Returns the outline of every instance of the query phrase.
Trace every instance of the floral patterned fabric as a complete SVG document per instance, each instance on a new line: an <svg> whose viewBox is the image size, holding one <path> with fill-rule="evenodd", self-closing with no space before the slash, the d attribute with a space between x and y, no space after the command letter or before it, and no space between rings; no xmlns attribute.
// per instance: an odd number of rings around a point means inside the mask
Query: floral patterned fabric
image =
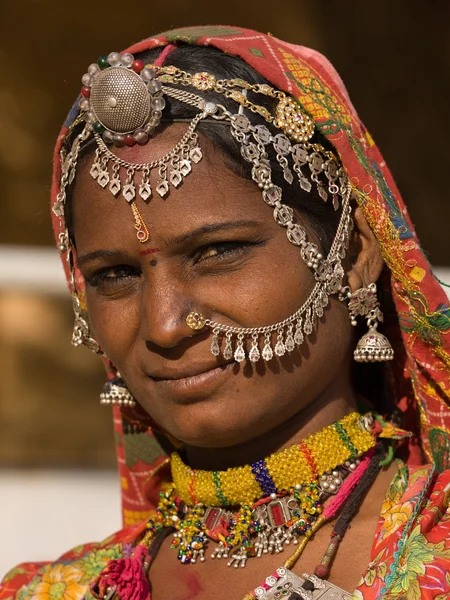
<svg viewBox="0 0 450 600"><path fill-rule="evenodd" d="M450 471L439 474L433 466L409 467L399 461L397 471L389 487L383 504L371 554L371 561L357 589L352 596L353 600L374 600L381 598L393 600L443 600L450 597L450 513L449 509ZM87 600L93 600L88 587L104 568L109 560L127 555L130 546L142 532L145 526L145 521L139 525L126 528L99 544L90 544L78 547L67 553L54 563L24 564L9 572L0 587L0 600L80 600L86 596Z"/></svg>
<svg viewBox="0 0 450 600"><path fill-rule="evenodd" d="M434 467L430 465L413 468L401 464L389 487L383 504L371 554L371 560L360 584L352 598L365 600L378 598L418 600L438 599L443 600L450 597L450 516L448 512L448 497L450 489L450 472L446 471L438 476Z"/></svg>

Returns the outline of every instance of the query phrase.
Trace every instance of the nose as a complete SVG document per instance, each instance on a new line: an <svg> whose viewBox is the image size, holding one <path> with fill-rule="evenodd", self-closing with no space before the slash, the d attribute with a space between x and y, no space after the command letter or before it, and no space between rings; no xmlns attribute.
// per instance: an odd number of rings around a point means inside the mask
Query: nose
<svg viewBox="0 0 450 600"><path fill-rule="evenodd" d="M140 336L145 342L163 348L174 348L183 340L192 336L195 332L186 324L186 318L195 304L185 285L174 280L160 279L157 284L153 282L148 282L143 286L140 311Z"/></svg>

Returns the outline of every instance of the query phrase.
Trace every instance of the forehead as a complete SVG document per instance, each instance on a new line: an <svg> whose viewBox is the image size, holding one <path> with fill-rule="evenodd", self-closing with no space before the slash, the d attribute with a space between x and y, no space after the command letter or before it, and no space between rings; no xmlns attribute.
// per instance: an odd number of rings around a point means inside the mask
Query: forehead
<svg viewBox="0 0 450 600"><path fill-rule="evenodd" d="M136 204L152 236L171 237L178 236L200 226L232 219L257 219L271 227L276 225L272 218L271 209L263 202L260 191L254 182L234 174L227 165L225 157L217 147L202 136L200 142L204 158L197 164L192 164L192 170L177 190L171 186L169 195L163 200L154 190L159 180L157 169L151 172L150 181L153 190L151 198L147 203L137 196ZM107 187L102 189L89 173L94 157L92 152L83 158L78 167L71 199L74 230L77 246L88 249L102 245L114 238L115 243L133 244L138 250L144 247L137 241L132 208L122 195L114 197ZM116 156L133 163L143 163L152 162L171 150L178 142L186 129L186 125L174 124L167 128L144 146L115 149ZM139 186L140 174L135 176L135 183ZM122 184L127 174L121 173Z"/></svg>

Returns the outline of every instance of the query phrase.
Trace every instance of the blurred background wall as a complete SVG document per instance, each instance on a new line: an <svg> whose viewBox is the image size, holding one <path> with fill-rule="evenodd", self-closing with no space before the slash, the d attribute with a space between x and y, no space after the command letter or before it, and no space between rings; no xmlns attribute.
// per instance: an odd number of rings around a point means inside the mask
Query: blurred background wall
<svg viewBox="0 0 450 600"><path fill-rule="evenodd" d="M375 3L356 0L280 0L276 3L260 0L217 2L179 0L127 3L121 0L72 4L58 0L20 0L0 3L0 313L0 509L0 530L14 541L23 511L41 520L44 508L48 513L46 530L58 529L58 542L47 546L36 528L32 538L38 541L36 548L16 559L42 559L82 540L87 525L94 537L120 526L109 410L99 407L98 394L104 381L100 362L85 349L74 349L69 345L72 321L71 308L53 249L48 206L53 144L62 122L81 86L80 79L87 66L99 56L166 29L190 25L220 23L255 28L295 43L311 46L326 54L338 69L363 120L381 148L405 198L423 244L435 266L450 266L448 178L450 170L448 93L450 86L450 3L444 0L431 2L379 0ZM86 480L91 491L99 491L98 512L90 508L95 524L87 523L83 501L75 500L85 492ZM69 501L63 493L74 500L70 524L60 527L55 520ZM60 477L61 469L104 469L91 477L74 470L73 477ZM13 543L0 571L16 560ZM90 504L97 494L89 493Z"/></svg>

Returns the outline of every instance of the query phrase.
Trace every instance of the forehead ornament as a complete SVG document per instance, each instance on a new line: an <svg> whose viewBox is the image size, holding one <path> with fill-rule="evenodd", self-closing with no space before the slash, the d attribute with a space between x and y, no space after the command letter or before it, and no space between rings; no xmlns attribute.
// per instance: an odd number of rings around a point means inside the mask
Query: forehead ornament
<svg viewBox="0 0 450 600"><path fill-rule="evenodd" d="M144 82L139 75L122 67L115 67L102 72L93 80L89 102L93 116L100 125L111 132L117 132L121 134L132 133L145 126L148 121L151 110L151 97ZM92 117L88 111L86 115L89 121ZM132 107L128 104L132 98Z"/></svg>
<svg viewBox="0 0 450 600"><path fill-rule="evenodd" d="M281 99L276 108L275 119L274 124L288 135L294 142L306 142L311 138L314 133L314 126L312 120L308 117L299 109L299 105L291 97L286 97Z"/></svg>
<svg viewBox="0 0 450 600"><path fill-rule="evenodd" d="M329 302L330 295L338 294L343 287L344 271L342 261L346 256L353 224L350 205L352 188L337 155L314 141L315 123L295 99L267 84L253 84L241 79L217 79L213 74L205 72L191 74L172 66L146 65L131 55L114 52L90 65L82 80L83 86L79 103L81 114L68 133L69 152L62 151L61 185L52 211L61 218L60 250L67 253L72 276L72 289L77 297L70 240L65 230L64 215L66 188L74 178L79 151L85 142L93 137L97 146L90 173L100 186L117 197L122 195L131 207L137 239L146 244L150 235L137 205L138 201L150 202L154 193L165 199L172 188L177 189L203 156L196 128L203 119L228 126L245 162L249 163L252 179L258 186L276 222L285 229L289 242L298 247L300 256L314 274L315 284L308 298L294 314L280 322L267 326L244 328L221 324L196 313L189 314L185 322L193 330L209 327L212 331L211 353L240 362L247 358L251 361L268 360L294 350L311 334ZM283 203L282 188L273 183L273 170L277 170L288 185L297 185L307 193L315 187L322 202L330 202L335 211L341 210L339 225L327 256L323 256L317 244L308 240L304 227L297 222L292 208ZM187 105L197 110L180 141L166 154L145 164L126 161L126 152L119 157L114 148L151 143L168 99ZM91 337L79 303L74 303L76 322L74 344L83 343L99 352L98 344ZM73 132L84 120L84 129L74 137ZM230 101L236 105L236 110L229 109Z"/></svg>
<svg viewBox="0 0 450 600"><path fill-rule="evenodd" d="M150 67L144 67L142 61L135 61L131 54L111 53L108 57L90 65L87 72L82 78L83 85L79 107L84 113L84 119L96 133L101 134L104 140L118 147L135 143L145 144L159 123L165 104L160 82L155 79L155 73Z"/></svg>

